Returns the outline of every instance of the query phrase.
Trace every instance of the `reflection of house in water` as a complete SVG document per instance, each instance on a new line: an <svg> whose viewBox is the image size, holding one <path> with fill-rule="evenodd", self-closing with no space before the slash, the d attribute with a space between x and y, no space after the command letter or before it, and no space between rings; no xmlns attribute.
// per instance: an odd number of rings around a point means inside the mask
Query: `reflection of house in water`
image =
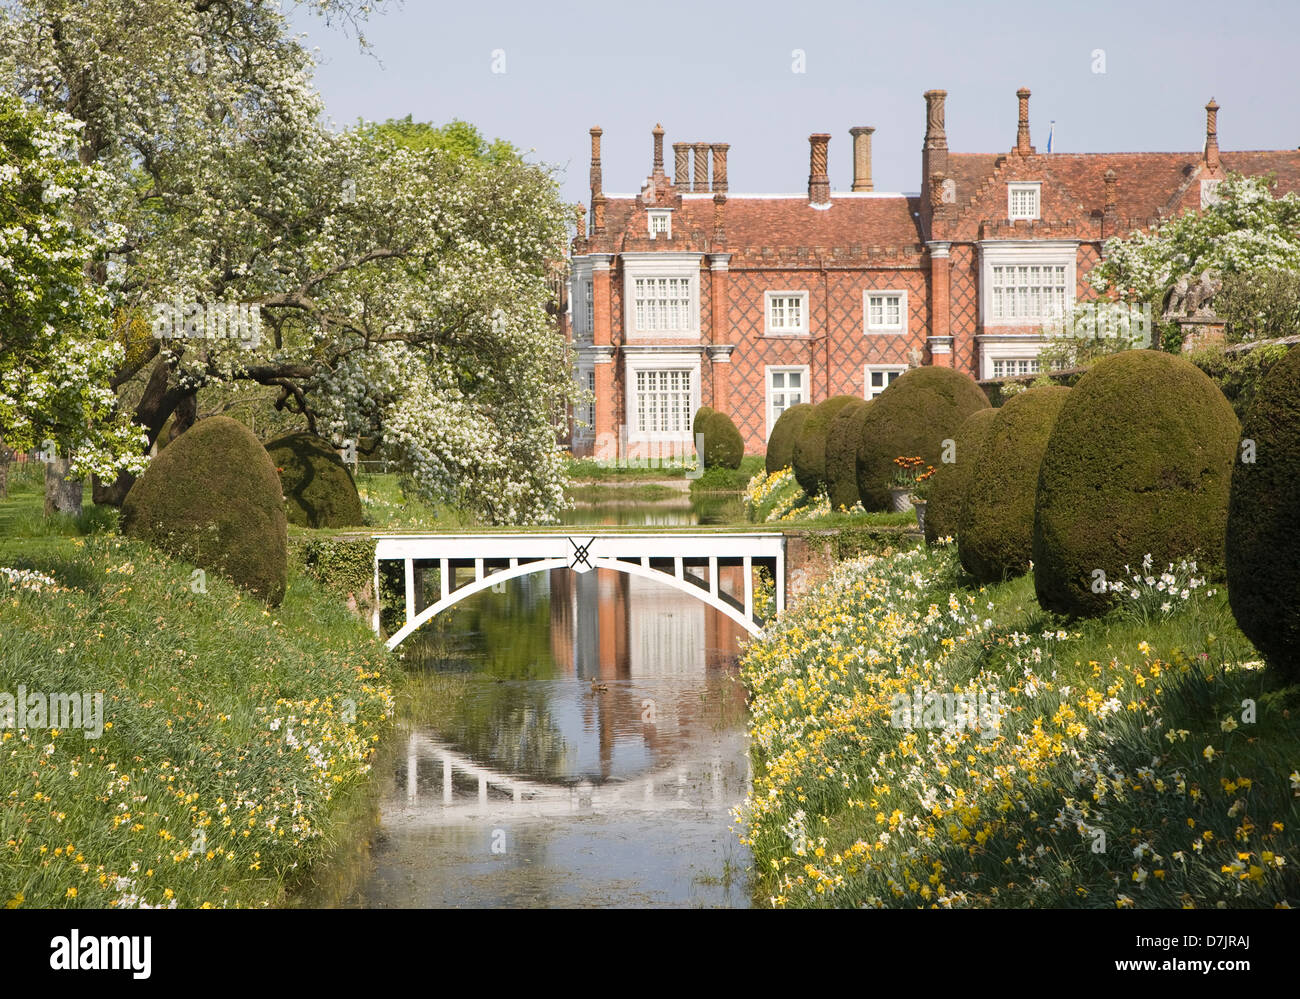
<svg viewBox="0 0 1300 999"><path fill-rule="evenodd" d="M578 574L566 569L550 572L552 655L561 674L596 683L610 682L607 690L594 693L583 706L587 725L597 730L602 777L611 775L617 743L634 740L658 759L671 758L689 731L710 723L727 702L737 701L743 707L743 692L720 667L735 658L745 629L689 594L659 583L607 569ZM734 592L740 580L724 577L743 570L723 568L722 587Z"/></svg>

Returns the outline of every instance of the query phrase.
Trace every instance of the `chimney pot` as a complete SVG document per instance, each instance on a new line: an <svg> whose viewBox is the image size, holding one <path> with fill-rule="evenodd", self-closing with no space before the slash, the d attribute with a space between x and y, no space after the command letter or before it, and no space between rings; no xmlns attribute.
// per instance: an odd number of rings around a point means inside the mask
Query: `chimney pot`
<svg viewBox="0 0 1300 999"><path fill-rule="evenodd" d="M873 190L872 169L872 135L875 129L868 126L857 126L849 130L853 140L854 174L852 192L868 192Z"/></svg>
<svg viewBox="0 0 1300 999"><path fill-rule="evenodd" d="M698 192L706 192L708 188L708 143L698 142L693 145L694 159L694 173L692 190Z"/></svg>
<svg viewBox="0 0 1300 999"><path fill-rule="evenodd" d="M1018 121L1017 140L1015 150L1019 155L1029 155L1035 151L1030 141L1029 112L1028 108L1031 91L1022 86L1017 92L1019 108L1018 113Z"/></svg>
<svg viewBox="0 0 1300 999"><path fill-rule="evenodd" d="M715 143L711 145L712 155L712 191L724 193L728 191L727 168L727 153L730 145L726 143Z"/></svg>
<svg viewBox="0 0 1300 999"><path fill-rule="evenodd" d="M809 136L810 146L810 170L808 192L810 203L816 205L828 205L830 201L829 179L827 174L828 146L831 136L825 133L815 133Z"/></svg>
<svg viewBox="0 0 1300 999"><path fill-rule="evenodd" d="M1218 171L1220 164L1220 153L1217 138L1217 113L1220 107L1212 97L1205 107L1206 113L1205 165L1209 171Z"/></svg>
<svg viewBox="0 0 1300 999"><path fill-rule="evenodd" d="M675 169L673 182L676 187L682 190L690 190L689 156L691 147L689 143L674 143L673 147L675 158Z"/></svg>

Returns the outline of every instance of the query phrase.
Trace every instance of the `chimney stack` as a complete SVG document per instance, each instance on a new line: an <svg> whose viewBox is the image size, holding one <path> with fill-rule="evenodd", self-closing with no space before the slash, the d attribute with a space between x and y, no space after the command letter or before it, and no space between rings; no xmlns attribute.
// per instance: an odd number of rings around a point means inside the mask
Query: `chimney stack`
<svg viewBox="0 0 1300 999"><path fill-rule="evenodd" d="M1103 220L1107 234L1113 235L1118 227L1117 175L1113 169L1108 168L1104 176L1104 197Z"/></svg>
<svg viewBox="0 0 1300 999"><path fill-rule="evenodd" d="M603 193L602 188L601 154L600 145L603 131L599 126L590 128L591 145L590 188L594 205L597 196Z"/></svg>
<svg viewBox="0 0 1300 999"><path fill-rule="evenodd" d="M1017 139L1015 150L1021 156L1032 154L1035 150L1030 142L1029 116L1028 105L1031 92L1028 88L1023 87L1017 90L1018 101L1019 105Z"/></svg>
<svg viewBox="0 0 1300 999"><path fill-rule="evenodd" d="M858 126L850 129L853 145L854 178L851 190L855 192L868 192L873 190L872 171L872 153L871 146L874 127Z"/></svg>
<svg viewBox="0 0 1300 999"><path fill-rule="evenodd" d="M681 190L690 190L690 184L689 167L688 163L690 148L690 143L674 143L673 147L675 158L675 170L673 180L674 186Z"/></svg>
<svg viewBox="0 0 1300 999"><path fill-rule="evenodd" d="M665 175L664 171L663 142L664 130L661 123L657 123L653 131L653 156L652 175L656 185L664 179Z"/></svg>
<svg viewBox="0 0 1300 999"><path fill-rule="evenodd" d="M927 125L923 149L928 150L948 150L945 128L945 109L946 91L940 89L936 90L932 89L923 93L927 106Z"/></svg>
<svg viewBox="0 0 1300 999"><path fill-rule="evenodd" d="M829 178L827 172L828 146L831 136L825 133L815 133L809 136L810 146L810 172L808 184L808 195L810 204L817 206L828 206L830 202Z"/></svg>
<svg viewBox="0 0 1300 999"><path fill-rule="evenodd" d="M587 211L586 206L579 203L573 206L576 224L576 234L575 239L580 242L586 240L586 215Z"/></svg>
<svg viewBox="0 0 1300 999"><path fill-rule="evenodd" d="M726 246L726 236L724 211L727 199L724 193L719 191L714 193L713 200L714 209L713 218L713 229L712 244L714 248L720 248Z"/></svg>
<svg viewBox="0 0 1300 999"><path fill-rule="evenodd" d="M726 193L728 189L727 170L727 153L730 145L726 143L715 143L711 145L712 155L712 191Z"/></svg>
<svg viewBox="0 0 1300 999"><path fill-rule="evenodd" d="M692 186L692 190L698 192L708 192L708 154L709 148L707 143L698 142L693 145L694 159L694 174Z"/></svg>
<svg viewBox="0 0 1300 999"><path fill-rule="evenodd" d="M1204 154L1205 166L1210 171L1217 171L1220 166L1220 155L1217 137L1217 114L1219 106L1212 97L1205 107L1206 113L1206 133Z"/></svg>

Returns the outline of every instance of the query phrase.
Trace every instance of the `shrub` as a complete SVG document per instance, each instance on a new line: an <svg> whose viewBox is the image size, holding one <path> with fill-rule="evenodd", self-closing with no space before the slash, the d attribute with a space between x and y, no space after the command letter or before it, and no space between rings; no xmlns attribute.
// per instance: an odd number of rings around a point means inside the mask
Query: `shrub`
<svg viewBox="0 0 1300 999"><path fill-rule="evenodd" d="M744 456L744 446L742 437L731 418L723 413L715 411L705 417L700 424L700 431L703 435L703 446L702 461L705 469L718 467L734 469L738 469Z"/></svg>
<svg viewBox="0 0 1300 999"><path fill-rule="evenodd" d="M1035 589L1043 608L1075 616L1095 615L1109 607L1113 599L1102 582L1126 580L1125 566L1136 566L1148 553L1158 567L1193 557L1211 572L1222 569L1229 486L1239 427L1229 402L1204 373L1183 358L1156 350L1131 350L1102 359L1079 381L1062 407L1048 441L1037 488L1033 543Z"/></svg>
<svg viewBox="0 0 1300 999"><path fill-rule="evenodd" d="M266 449L274 465L279 469L289 523L311 528L356 526L364 523L361 503L352 474L335 450L327 441L303 431L288 435L266 445Z"/></svg>
<svg viewBox="0 0 1300 999"><path fill-rule="evenodd" d="M701 433L704 422L717 411L711 407L707 406L701 406L696 412L693 419L692 428L692 433L693 437Z"/></svg>
<svg viewBox="0 0 1300 999"><path fill-rule="evenodd" d="M852 509L859 501L856 472L856 460L858 445L862 435L861 425L870 400L856 399L842 407L831 421L826 437L825 454L825 478L829 500L833 511Z"/></svg>
<svg viewBox="0 0 1300 999"><path fill-rule="evenodd" d="M830 398L815 406L803 423L796 435L792 455L792 466L800 486L808 496L816 496L826 481L826 456L829 427L836 416L846 405L863 401L852 395L838 395Z"/></svg>
<svg viewBox="0 0 1300 999"><path fill-rule="evenodd" d="M1226 536L1226 561L1229 601L1240 628L1274 666L1285 673L1291 683L1300 680L1300 545L1296 529L1300 519L1300 351L1294 351L1272 368L1262 383L1242 428L1243 447L1233 468ZM1253 455L1243 449L1253 442Z"/></svg>
<svg viewBox="0 0 1300 999"><path fill-rule="evenodd" d="M930 465L940 465L943 441L952 438L963 422L976 411L990 407L988 399L975 381L967 375L948 368L927 366L908 370L874 400L864 416L857 454L856 469L860 500L867 510L885 510L889 504L889 488L896 471L894 459L899 456L918 456Z"/></svg>
<svg viewBox="0 0 1300 999"><path fill-rule="evenodd" d="M999 409L988 427L977 463L970 469L960 511L958 532L959 558L966 571L982 582L996 581L1028 571L1032 554L1034 515L1040 465L1057 415L1072 390L1062 386L1034 388L1015 396Z"/></svg>
<svg viewBox="0 0 1300 999"><path fill-rule="evenodd" d="M954 436L953 462L945 462L941 460L932 479L925 514L925 535L927 543L933 545L945 537L957 538L962 505L964 501L971 472L978 466L988 434L998 410L989 408L978 410L962 423Z"/></svg>
<svg viewBox="0 0 1300 999"><path fill-rule="evenodd" d="M198 421L157 456L130 490L123 504L121 526L123 533L143 540L176 558L224 575L274 606L283 598L287 574L287 522L279 478L267 452L247 428L230 418L218 416Z"/></svg>
<svg viewBox="0 0 1300 999"><path fill-rule="evenodd" d="M813 407L805 402L786 409L777 420L767 442L765 462L765 469L769 475L783 468L792 467L794 445L804 420L811 414Z"/></svg>

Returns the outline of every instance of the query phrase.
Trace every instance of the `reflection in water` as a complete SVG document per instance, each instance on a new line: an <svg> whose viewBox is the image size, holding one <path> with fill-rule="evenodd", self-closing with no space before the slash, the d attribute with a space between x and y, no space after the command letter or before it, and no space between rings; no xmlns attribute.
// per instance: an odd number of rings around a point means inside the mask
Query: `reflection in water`
<svg viewBox="0 0 1300 999"><path fill-rule="evenodd" d="M468 681L465 690L437 728L409 728L386 802L371 878L353 902L365 906L528 906L747 905L743 872L750 860L730 829L730 809L745 797L748 779L744 692L733 671L743 629L696 599L662 584L606 570L583 573L558 570L501 584L460 604L427 635L412 668L458 672Z"/></svg>

